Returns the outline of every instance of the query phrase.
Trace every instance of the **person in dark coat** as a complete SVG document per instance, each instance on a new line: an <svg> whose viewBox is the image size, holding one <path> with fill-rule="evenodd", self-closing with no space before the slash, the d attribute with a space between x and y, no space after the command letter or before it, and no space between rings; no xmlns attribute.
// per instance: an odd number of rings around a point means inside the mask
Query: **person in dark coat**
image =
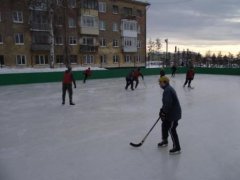
<svg viewBox="0 0 240 180"><path fill-rule="evenodd" d="M181 119L182 113L180 104L175 90L170 86L169 81L170 81L168 77L164 76L159 79L159 83L160 87L164 90L162 98L162 107L160 111L159 115L162 121L162 142L158 143L158 147L166 147L168 144L168 132L170 133L173 143L173 148L168 152L171 154L181 153L181 149L178 136L176 129L178 125L178 121Z"/></svg>
<svg viewBox="0 0 240 180"><path fill-rule="evenodd" d="M176 77L175 76L177 69L176 65L174 64L171 69L172 71L172 77Z"/></svg>
<svg viewBox="0 0 240 180"><path fill-rule="evenodd" d="M139 76L143 77L141 78L144 79L144 77L142 73L140 72L140 68L138 68L134 71L133 76L133 81L137 82L136 83L135 88L136 89L139 83Z"/></svg>
<svg viewBox="0 0 240 180"><path fill-rule="evenodd" d="M84 74L83 84L84 82L85 84L87 79L89 79L87 78L91 76L91 71L90 66L89 68L85 70L83 74Z"/></svg>
<svg viewBox="0 0 240 180"><path fill-rule="evenodd" d="M132 71L126 76L126 84L125 89L127 90L129 86L130 84L131 86L131 90L133 91L134 90L133 86L134 74L134 70L130 70Z"/></svg>
<svg viewBox="0 0 240 180"><path fill-rule="evenodd" d="M76 88L76 83L74 77L72 73L72 71L71 67L67 67L69 68L64 72L64 75L62 83L62 105L66 104L65 103L66 90L67 92L68 90L69 98L70 105L75 105L72 100L73 91L72 88L72 83L74 84L74 88Z"/></svg>
<svg viewBox="0 0 240 180"><path fill-rule="evenodd" d="M194 78L195 74L194 68L193 67L189 68L189 70L187 72L186 76L186 80L183 86L184 88L188 83L188 87L191 88L191 83Z"/></svg>
<svg viewBox="0 0 240 180"><path fill-rule="evenodd" d="M161 68L160 71L160 77L161 77L165 76L165 72L163 68Z"/></svg>

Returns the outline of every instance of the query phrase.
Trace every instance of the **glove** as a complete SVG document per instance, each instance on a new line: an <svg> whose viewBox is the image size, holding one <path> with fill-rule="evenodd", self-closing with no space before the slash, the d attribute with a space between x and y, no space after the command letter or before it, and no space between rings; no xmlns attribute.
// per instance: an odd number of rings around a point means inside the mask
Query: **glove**
<svg viewBox="0 0 240 180"><path fill-rule="evenodd" d="M76 89L76 85L74 85L75 90Z"/></svg>
<svg viewBox="0 0 240 180"><path fill-rule="evenodd" d="M159 115L162 121L165 121L166 119L166 114L161 108Z"/></svg>

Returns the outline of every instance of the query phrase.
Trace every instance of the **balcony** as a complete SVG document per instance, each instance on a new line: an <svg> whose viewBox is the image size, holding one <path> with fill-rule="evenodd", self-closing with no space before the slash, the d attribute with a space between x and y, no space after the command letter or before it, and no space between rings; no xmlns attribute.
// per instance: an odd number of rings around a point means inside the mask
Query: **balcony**
<svg viewBox="0 0 240 180"><path fill-rule="evenodd" d="M31 46L31 50L34 51L50 51L50 44L32 44Z"/></svg>
<svg viewBox="0 0 240 180"><path fill-rule="evenodd" d="M123 48L123 52L128 53L136 53L138 51L136 46L134 47L135 46L128 47L130 46L124 46Z"/></svg>
<svg viewBox="0 0 240 180"><path fill-rule="evenodd" d="M98 51L98 46L88 45L80 45L80 52L90 52L94 53Z"/></svg>
<svg viewBox="0 0 240 180"><path fill-rule="evenodd" d="M31 26L31 31L49 31L50 29L50 27L48 23L43 23L45 24L41 23L33 23L32 21Z"/></svg>

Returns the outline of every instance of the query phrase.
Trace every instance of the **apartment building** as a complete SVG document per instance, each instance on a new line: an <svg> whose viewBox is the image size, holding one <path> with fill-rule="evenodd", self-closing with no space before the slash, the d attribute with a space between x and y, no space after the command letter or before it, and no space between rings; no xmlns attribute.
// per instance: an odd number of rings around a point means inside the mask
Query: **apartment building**
<svg viewBox="0 0 240 180"><path fill-rule="evenodd" d="M26 0L20 1L14 0L10 1L6 0L0 0L0 62L3 66L22 67L59 67L69 65L76 66L80 65L82 66L113 67L129 67L144 66L146 58L146 10L149 4L145 2L129 0Z"/></svg>

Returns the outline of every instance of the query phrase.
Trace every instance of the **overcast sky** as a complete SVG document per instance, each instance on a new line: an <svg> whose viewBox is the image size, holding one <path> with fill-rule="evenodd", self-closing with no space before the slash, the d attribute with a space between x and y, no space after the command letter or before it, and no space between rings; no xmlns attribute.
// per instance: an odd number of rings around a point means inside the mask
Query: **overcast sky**
<svg viewBox="0 0 240 180"><path fill-rule="evenodd" d="M217 52L221 50L222 52L226 53L230 52L235 53L240 51L240 0L148 0L151 4L147 12L148 20L148 27L147 29L148 33L147 37L152 39L161 38L163 43L165 38L169 38L170 49L173 50L175 45L179 46L180 50L188 48L199 52L204 53L209 50L213 52Z"/></svg>

